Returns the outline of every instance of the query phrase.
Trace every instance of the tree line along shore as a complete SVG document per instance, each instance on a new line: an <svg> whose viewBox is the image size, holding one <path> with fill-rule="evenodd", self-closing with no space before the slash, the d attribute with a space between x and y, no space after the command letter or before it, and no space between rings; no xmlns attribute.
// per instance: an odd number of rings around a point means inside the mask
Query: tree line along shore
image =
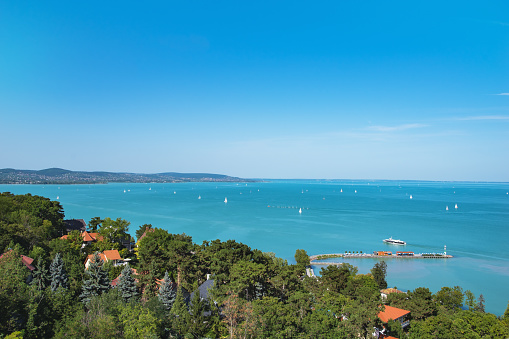
<svg viewBox="0 0 509 339"><path fill-rule="evenodd" d="M168 183L191 182L253 182L254 180L238 178L220 174L202 173L179 173L173 172L150 174L131 173L99 172L73 171L57 168L53 168L41 170L20 170L7 168L5 169L0 169L0 184L96 184L119 183Z"/></svg>
<svg viewBox="0 0 509 339"><path fill-rule="evenodd" d="M64 221L64 211L59 202L38 196L0 193L0 338L264 338L509 338L509 307L501 318L484 311L484 298L458 286L446 286L434 294L424 286L405 293L395 288L387 288L387 265L383 262L376 263L369 274L359 274L357 268L349 264L321 268L320 277L308 277L305 273L311 258L302 248L295 251L295 264L291 264L270 252L263 252L233 240L211 240L196 244L187 234L174 234L149 224L140 225L133 235L129 234L129 222L120 218L94 217L88 223Z"/></svg>

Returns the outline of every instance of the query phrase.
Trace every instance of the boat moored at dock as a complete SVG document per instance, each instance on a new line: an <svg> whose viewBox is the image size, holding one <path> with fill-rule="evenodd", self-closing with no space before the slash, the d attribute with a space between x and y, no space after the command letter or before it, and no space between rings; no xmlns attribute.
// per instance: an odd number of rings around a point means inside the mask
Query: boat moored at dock
<svg viewBox="0 0 509 339"><path fill-rule="evenodd" d="M384 241L383 242L391 244L400 245L406 245L406 242L398 239L394 239L391 237L387 239L382 240Z"/></svg>

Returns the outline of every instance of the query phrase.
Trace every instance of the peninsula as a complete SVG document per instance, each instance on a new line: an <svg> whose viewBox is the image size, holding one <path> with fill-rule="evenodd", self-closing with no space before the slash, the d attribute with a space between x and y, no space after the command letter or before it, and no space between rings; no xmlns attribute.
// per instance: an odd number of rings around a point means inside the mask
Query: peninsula
<svg viewBox="0 0 509 339"><path fill-rule="evenodd" d="M189 182L251 182L252 180L218 174L202 173L179 173L171 172L151 174L129 173L75 171L57 168L52 168L41 170L21 170L8 168L6 169L0 169L0 184L102 184L115 182L122 183L166 183Z"/></svg>

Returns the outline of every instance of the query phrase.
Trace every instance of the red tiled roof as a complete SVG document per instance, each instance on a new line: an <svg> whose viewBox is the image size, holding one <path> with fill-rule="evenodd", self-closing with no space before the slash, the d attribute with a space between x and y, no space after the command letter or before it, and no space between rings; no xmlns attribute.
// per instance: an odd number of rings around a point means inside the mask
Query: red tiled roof
<svg viewBox="0 0 509 339"><path fill-rule="evenodd" d="M103 236L98 233L90 233L86 231L85 231L80 235L83 237L83 241L87 242L92 241L96 241L103 240ZM61 239L68 239L68 236L70 235L65 235L61 237L59 238Z"/></svg>
<svg viewBox="0 0 509 339"><path fill-rule="evenodd" d="M103 253L107 260L120 260L122 259L119 254L118 250L105 250Z"/></svg>
<svg viewBox="0 0 509 339"><path fill-rule="evenodd" d="M25 265L30 271L32 271L36 268L32 265L32 262L35 260L31 258L23 255L21 255L22 261Z"/></svg>
<svg viewBox="0 0 509 339"><path fill-rule="evenodd" d="M381 312L378 313L378 317L383 321L381 322L387 323L390 319L395 320L406 315L410 313L410 311L405 310L394 307L389 306L385 305L385 311Z"/></svg>
<svg viewBox="0 0 509 339"><path fill-rule="evenodd" d="M23 255L21 255L21 259L24 265L31 271L32 271L36 268L32 265L32 262L35 260L31 258ZM4 253L0 256L0 259L3 258L4 255L11 252L12 250L12 249Z"/></svg>
<svg viewBox="0 0 509 339"><path fill-rule="evenodd" d="M105 262L107 261L114 260L122 260L118 251L119 250L105 250L104 252L100 253L99 254L100 259ZM91 254L89 255L88 255L86 260L85 262L85 266L89 259L91 262L94 255L95 254Z"/></svg>
<svg viewBox="0 0 509 339"><path fill-rule="evenodd" d="M103 238L103 236L98 233L90 233L86 231L82 233L83 241L87 242L90 241L95 241L102 240Z"/></svg>
<svg viewBox="0 0 509 339"><path fill-rule="evenodd" d="M111 281L111 286L115 287L117 285L122 274L118 274L120 275L115 278L115 279ZM137 275L137 270L133 268L131 268L132 272L133 275ZM136 282L138 282L138 279L135 279Z"/></svg>
<svg viewBox="0 0 509 339"><path fill-rule="evenodd" d="M94 254L90 254L91 255L88 255L86 260L85 262L85 266L86 264L90 259L91 263L94 256ZM105 258L103 254L102 253L98 253L101 260L104 261L105 261Z"/></svg>
<svg viewBox="0 0 509 339"><path fill-rule="evenodd" d="M156 230L153 228L146 228L144 233L142 235L138 240L138 242L147 235L148 232L153 232Z"/></svg>

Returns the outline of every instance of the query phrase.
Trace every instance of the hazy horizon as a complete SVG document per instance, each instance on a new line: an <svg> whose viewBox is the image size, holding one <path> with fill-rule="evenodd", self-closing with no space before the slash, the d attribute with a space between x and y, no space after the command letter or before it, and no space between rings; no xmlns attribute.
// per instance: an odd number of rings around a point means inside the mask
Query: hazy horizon
<svg viewBox="0 0 509 339"><path fill-rule="evenodd" d="M354 178L372 180L409 180L509 182L509 35L509 2L476 3L431 1L424 3L327 1L314 4L293 1L244 3L234 2L101 2L93 0L85 3L25 1L0 3L0 144L0 168L37 169L56 167L77 171L215 173L244 178L299 179Z"/></svg>
<svg viewBox="0 0 509 339"><path fill-rule="evenodd" d="M78 170L72 170L70 171L79 172L96 173L100 172L139 174L148 175L168 173L187 174L204 174L223 175L236 178L250 180L301 180L305 181L308 180L313 181L317 180L332 181L411 181L420 182L418 181L427 182L459 182L482 183L508 183L509 181L494 181L472 180L439 180L407 179L397 179L375 178L300 178L296 177L292 178L288 177L273 178L269 177L242 177L225 173L215 173L203 171L197 172L177 172L173 171L155 172L136 172L122 171L114 172L99 170L92 170L88 171ZM64 168L55 167L35 169L21 169L8 167L3 169L38 171L50 169L55 169L70 170ZM58 184L62 186L62 183Z"/></svg>

